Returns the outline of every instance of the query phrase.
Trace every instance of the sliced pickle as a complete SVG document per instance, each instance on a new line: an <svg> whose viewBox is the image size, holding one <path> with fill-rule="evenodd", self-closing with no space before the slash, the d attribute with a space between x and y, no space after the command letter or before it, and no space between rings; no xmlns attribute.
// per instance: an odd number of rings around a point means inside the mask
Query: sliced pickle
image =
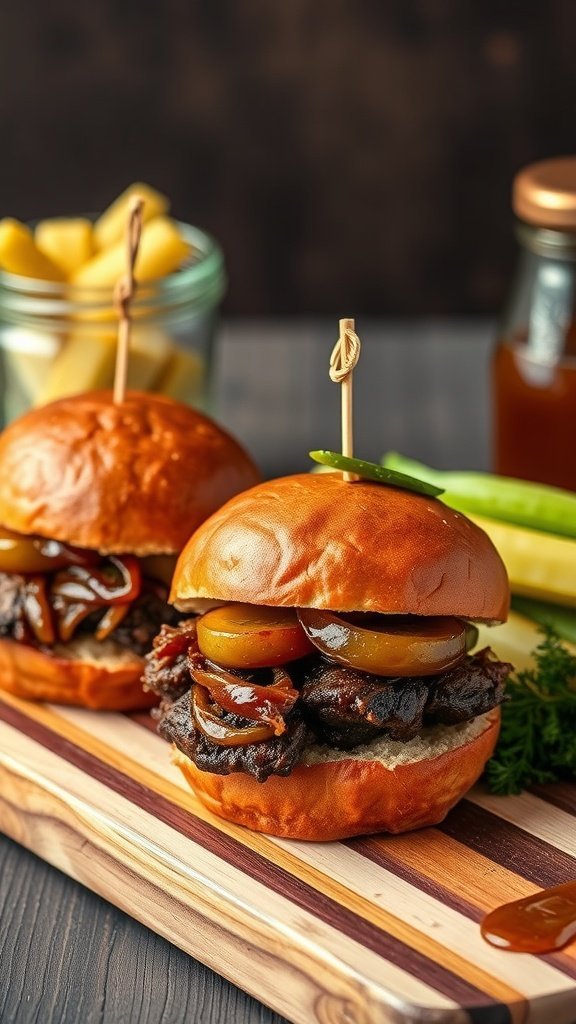
<svg viewBox="0 0 576 1024"><path fill-rule="evenodd" d="M385 485L394 486L406 490L432 497L436 497L444 493L443 489L430 483L390 469L374 463L327 450L317 450L309 452L310 458L317 463L334 469L352 473L363 479Z"/></svg>
<svg viewBox="0 0 576 1024"><path fill-rule="evenodd" d="M312 609L299 609L298 616L309 639L321 652L333 660L355 669L381 676L402 676L433 675L458 664L464 657L467 649L466 624L460 619L453 617L398 616L369 614L341 615L328 611Z"/></svg>
<svg viewBox="0 0 576 1024"><path fill-rule="evenodd" d="M0 532L0 572L12 573L33 574L52 571L70 564L70 558L65 554L64 546L55 541L41 538L31 538L1 527Z"/></svg>
<svg viewBox="0 0 576 1024"><path fill-rule="evenodd" d="M235 603L212 609L197 620L197 634L199 650L210 660L225 667L236 668L255 668L280 665L305 656L314 650L314 646L307 637L293 609L275 608Z"/></svg>

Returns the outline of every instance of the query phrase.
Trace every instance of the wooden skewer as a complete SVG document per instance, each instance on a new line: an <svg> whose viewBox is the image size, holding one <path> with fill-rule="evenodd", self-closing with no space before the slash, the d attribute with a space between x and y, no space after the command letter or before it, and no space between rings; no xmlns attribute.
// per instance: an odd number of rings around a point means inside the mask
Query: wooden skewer
<svg viewBox="0 0 576 1024"><path fill-rule="evenodd" d="M361 346L360 340L355 332L355 319L345 318L339 321L339 337L330 357L330 377L333 382L341 383L342 454L349 457L353 457L353 371L359 359ZM344 471L343 479L348 482L353 482L359 478L356 474Z"/></svg>
<svg viewBox="0 0 576 1024"><path fill-rule="evenodd" d="M114 291L114 301L119 317L113 399L115 404L122 404L125 398L128 366L131 324L131 303L137 287L134 275L134 269L138 253L142 228L144 200L139 197L134 197L130 205L126 234L127 250L127 274L119 280Z"/></svg>

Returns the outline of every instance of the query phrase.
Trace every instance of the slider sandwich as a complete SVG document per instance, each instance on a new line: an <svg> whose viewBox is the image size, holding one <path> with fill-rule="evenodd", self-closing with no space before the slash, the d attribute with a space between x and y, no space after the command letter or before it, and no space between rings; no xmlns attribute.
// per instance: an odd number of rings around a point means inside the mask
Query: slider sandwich
<svg viewBox="0 0 576 1024"><path fill-rule="evenodd" d="M193 534L178 559L169 600L189 618L177 626L164 624L146 661L145 684L162 699L158 731L174 744L175 760L199 798L216 814L259 831L296 839L327 840L380 831L399 832L439 822L479 777L496 744L506 677L511 669L486 649L473 653L477 622L495 624L506 620L510 593L504 565L487 535L465 517L429 495L364 480L345 482L340 473L292 476L263 483L231 499Z"/></svg>
<svg viewBox="0 0 576 1024"><path fill-rule="evenodd" d="M0 688L27 699L52 701L101 709L132 709L150 706L156 698L141 688L143 658L162 622L177 622L181 616L165 603L175 559L191 532L230 497L259 480L257 469L238 443L209 418L172 399L130 391L119 405L114 403L110 392L94 392L63 399L32 411L11 424L0 436Z"/></svg>

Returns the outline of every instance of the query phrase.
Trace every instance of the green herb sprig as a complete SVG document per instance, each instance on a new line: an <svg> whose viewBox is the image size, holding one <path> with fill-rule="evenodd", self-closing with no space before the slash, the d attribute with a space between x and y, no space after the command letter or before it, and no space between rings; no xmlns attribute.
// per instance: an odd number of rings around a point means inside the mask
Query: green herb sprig
<svg viewBox="0 0 576 1024"><path fill-rule="evenodd" d="M576 656L571 653L551 629L545 629L543 639L534 652L535 668L518 672L509 683L507 692L510 699L502 708L502 726L497 750L487 769L489 787L496 794L517 794L530 785L545 783L576 775Z"/></svg>

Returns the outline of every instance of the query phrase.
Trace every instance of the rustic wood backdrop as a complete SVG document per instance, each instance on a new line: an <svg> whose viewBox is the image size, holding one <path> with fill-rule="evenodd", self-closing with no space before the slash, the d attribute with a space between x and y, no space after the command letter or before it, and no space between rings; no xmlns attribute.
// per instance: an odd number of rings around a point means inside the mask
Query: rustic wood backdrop
<svg viewBox="0 0 576 1024"><path fill-rule="evenodd" d="M514 253L508 191L514 171L533 159L574 150L576 4L571 0L465 0L289 0L273 3L268 0L104 0L94 5L70 0L7 0L0 13L0 121L3 139L0 166L0 212L27 217L100 208L129 181L142 176L171 194L175 213L216 233L226 250L231 282L226 308L233 313L361 312L377 314L494 312L500 304Z"/></svg>

